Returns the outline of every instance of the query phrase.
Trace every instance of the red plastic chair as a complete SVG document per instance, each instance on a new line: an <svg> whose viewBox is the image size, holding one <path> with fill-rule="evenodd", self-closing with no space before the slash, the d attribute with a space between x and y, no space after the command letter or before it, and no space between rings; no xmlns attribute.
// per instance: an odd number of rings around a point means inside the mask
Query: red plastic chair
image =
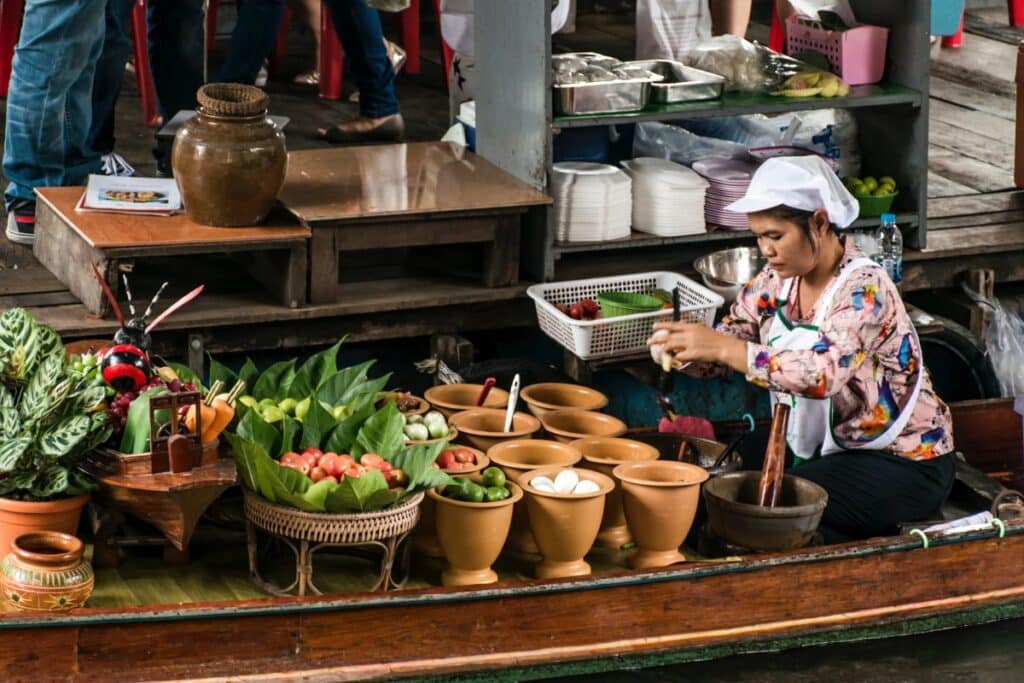
<svg viewBox="0 0 1024 683"><path fill-rule="evenodd" d="M14 53L20 31L24 0L0 0L0 97L7 97Z"/></svg>
<svg viewBox="0 0 1024 683"><path fill-rule="evenodd" d="M1007 4L1009 24L1014 27L1024 26L1024 0L1007 0ZM963 41L964 21L962 16L958 32L951 36L946 36L942 38L942 46L950 48L958 48L962 47Z"/></svg>

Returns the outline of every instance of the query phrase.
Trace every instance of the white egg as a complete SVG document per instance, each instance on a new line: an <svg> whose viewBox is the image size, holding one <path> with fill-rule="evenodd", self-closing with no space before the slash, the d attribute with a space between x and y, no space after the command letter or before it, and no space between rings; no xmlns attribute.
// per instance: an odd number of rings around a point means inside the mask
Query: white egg
<svg viewBox="0 0 1024 683"><path fill-rule="evenodd" d="M590 480L581 480L575 487L572 493L575 495L580 495L599 492L600 488L596 483Z"/></svg>
<svg viewBox="0 0 1024 683"><path fill-rule="evenodd" d="M556 477L554 481L554 488L557 493L563 494L567 494L571 493L579 482L579 476L572 470L562 470Z"/></svg>
<svg viewBox="0 0 1024 683"><path fill-rule="evenodd" d="M530 486L535 489L546 492L553 493L555 492L555 484L549 477L543 476L534 477L530 482Z"/></svg>

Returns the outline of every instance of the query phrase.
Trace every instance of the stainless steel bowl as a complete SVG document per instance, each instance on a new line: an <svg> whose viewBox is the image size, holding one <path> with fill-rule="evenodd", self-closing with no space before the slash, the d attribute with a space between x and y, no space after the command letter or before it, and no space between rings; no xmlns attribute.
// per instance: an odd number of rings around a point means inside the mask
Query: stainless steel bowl
<svg viewBox="0 0 1024 683"><path fill-rule="evenodd" d="M694 262L694 267L708 287L729 301L735 300L744 284L755 277L765 264L766 260L757 248L741 247L711 253L701 257Z"/></svg>

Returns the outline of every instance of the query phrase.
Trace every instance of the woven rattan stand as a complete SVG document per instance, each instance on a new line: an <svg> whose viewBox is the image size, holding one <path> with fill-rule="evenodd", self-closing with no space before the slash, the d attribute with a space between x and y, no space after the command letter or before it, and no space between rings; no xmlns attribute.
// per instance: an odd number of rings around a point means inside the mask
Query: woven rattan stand
<svg viewBox="0 0 1024 683"><path fill-rule="evenodd" d="M360 556L380 551L380 575L372 591L402 588L407 578L409 559L407 537L418 521L423 494L418 493L396 507L380 511L354 514L330 514L305 512L297 509L273 504L244 488L246 522L250 576L257 585L269 593L282 596L295 594L306 595L308 591L318 595L323 594L313 582L313 553L324 548L345 548ZM294 582L283 588L263 579L258 567L257 529L286 544L296 556L296 573ZM396 568L402 578L396 581Z"/></svg>

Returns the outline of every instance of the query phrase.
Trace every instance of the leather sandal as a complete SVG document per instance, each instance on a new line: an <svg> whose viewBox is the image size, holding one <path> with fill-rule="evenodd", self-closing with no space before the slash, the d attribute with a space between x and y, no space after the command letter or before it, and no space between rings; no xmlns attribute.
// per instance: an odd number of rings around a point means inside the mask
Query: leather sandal
<svg viewBox="0 0 1024 683"><path fill-rule="evenodd" d="M356 144L370 142L398 142L404 137L404 121L400 112L381 118L369 118L363 117L328 128L318 130L319 137L333 144Z"/></svg>

